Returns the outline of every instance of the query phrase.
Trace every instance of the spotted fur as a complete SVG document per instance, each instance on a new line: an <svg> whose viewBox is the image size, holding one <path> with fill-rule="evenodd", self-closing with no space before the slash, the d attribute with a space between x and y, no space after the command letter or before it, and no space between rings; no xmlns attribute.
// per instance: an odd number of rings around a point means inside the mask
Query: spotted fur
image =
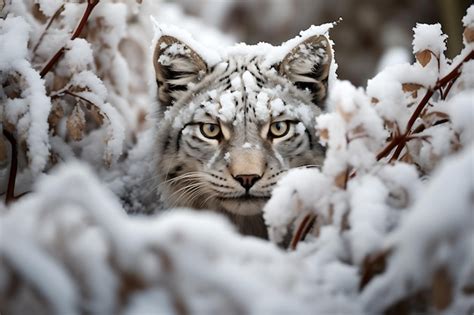
<svg viewBox="0 0 474 315"><path fill-rule="evenodd" d="M154 62L158 91L156 152L159 187L163 200L168 207L186 207L219 211L230 217L242 233L266 237L266 230L262 216L262 209L278 180L290 168L305 166L321 166L324 156L324 150L318 142L315 130L315 117L323 111L327 90L329 70L332 58L329 42L325 36L313 36L299 43L279 62L269 65L264 53L258 53L250 45L247 53L244 48L232 51L219 63L211 66L187 44L171 36L162 36L157 43L154 56ZM269 131L272 122L283 121L290 126L287 134L280 138L273 137ZM222 132L219 139L208 139L202 132L203 123L217 124Z"/></svg>

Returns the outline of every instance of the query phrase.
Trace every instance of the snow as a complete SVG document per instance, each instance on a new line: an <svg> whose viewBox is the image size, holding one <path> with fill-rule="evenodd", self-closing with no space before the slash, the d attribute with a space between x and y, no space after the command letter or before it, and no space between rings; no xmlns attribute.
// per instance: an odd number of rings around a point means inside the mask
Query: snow
<svg viewBox="0 0 474 315"><path fill-rule="evenodd" d="M427 24L417 23L416 27L413 29L414 33L413 46L413 52L416 53L427 49L433 52L437 57L446 50L446 43L447 35L444 35L441 29L441 24L437 23L432 25Z"/></svg>
<svg viewBox="0 0 474 315"><path fill-rule="evenodd" d="M61 0L38 0L39 6L40 9L43 13L44 14L49 17L53 15L59 8L63 3L63 1Z"/></svg>
<svg viewBox="0 0 474 315"><path fill-rule="evenodd" d="M472 252L474 236L472 225L473 216L472 195L474 188L473 177L467 174L474 174L474 170L472 162L474 158L474 147L469 146L462 153L445 161L438 171L434 174L430 184L426 187L424 195L417 201L412 210L403 220L400 228L390 234L386 242L386 246L394 246L398 249L391 259L386 272L372 282L362 294L362 300L369 312L378 312L398 299L406 290L413 291L419 286L427 281L430 274L434 272L436 268L446 264L449 271L462 270L471 264L469 258ZM463 313L467 311L469 305L464 305ZM407 286L408 279L416 280ZM456 178L456 182L452 182L450 178ZM384 294L384 299L380 299L380 294ZM469 281L465 279L458 279L462 282ZM423 266L423 268L414 268L414 266Z"/></svg>
<svg viewBox="0 0 474 315"><path fill-rule="evenodd" d="M204 59L204 60L210 68L215 65L221 61L220 55L216 52L208 49L196 41L191 35L191 34L173 25L161 24L153 17L151 17L154 26L155 32L155 38L153 42L156 43L161 36L171 36L176 38L185 43L200 56ZM156 45L152 44L151 48Z"/></svg>
<svg viewBox="0 0 474 315"><path fill-rule="evenodd" d="M220 103L221 107L219 110L219 116L224 122L228 122L233 121L234 118L236 114L236 101L239 97L237 92L226 92L220 96Z"/></svg>
<svg viewBox="0 0 474 315"><path fill-rule="evenodd" d="M474 121L474 108L472 105L472 101L474 97L474 91L470 91L462 92L453 97L446 106L447 106L449 115L452 121L454 129L460 134L460 139L462 144L467 145L474 141L474 126L472 122Z"/></svg>
<svg viewBox="0 0 474 315"><path fill-rule="evenodd" d="M272 117L276 117L283 113L285 111L285 107L283 101L279 98L277 98L270 101L270 105L271 113Z"/></svg>
<svg viewBox="0 0 474 315"><path fill-rule="evenodd" d="M0 50L2 53L0 60L0 68L5 70L10 68L17 60L25 58L28 54L27 49L27 45L29 37L29 33L31 30L31 26L21 17L6 16L8 18L0 20Z"/></svg>
<svg viewBox="0 0 474 315"><path fill-rule="evenodd" d="M248 71L245 71L242 76L243 81L246 88L249 92L256 91L258 88L255 77Z"/></svg>
<svg viewBox="0 0 474 315"><path fill-rule="evenodd" d="M467 10L466 14L462 19L463 26L466 27L473 26L474 22L474 5L473 7L472 5L468 7Z"/></svg>
<svg viewBox="0 0 474 315"><path fill-rule="evenodd" d="M307 211L308 207L312 207L320 213L324 214L328 207L328 201L327 197L330 184L329 179L322 174L316 169L293 169L278 183L278 186L272 191L272 197L266 205L264 209L264 215L265 221L270 227L270 239L277 243L280 242L287 232L287 227L291 222L295 215L287 209L295 209L299 212Z"/></svg>
<svg viewBox="0 0 474 315"><path fill-rule="evenodd" d="M62 62L66 63L69 71L75 72L79 72L87 69L87 67L93 63L93 53L90 44L85 40L81 38L77 38L69 41L66 46L66 51L63 58Z"/></svg>
<svg viewBox="0 0 474 315"><path fill-rule="evenodd" d="M164 209L156 179L156 122L148 118L156 109L156 86L151 61L150 43L167 34L190 45L173 44L170 53L197 52L217 73L228 66L224 59L235 54L261 58L267 68L260 69L275 74L274 66L293 49L312 36L325 36L333 49L329 32L335 23L312 27L277 47L267 44L225 46L237 40L208 27L202 20L188 17L177 5L161 1L98 3L81 38L69 39L84 11L86 3L65 3L65 10L38 42L47 22L37 18L34 8L51 17L63 1L38 1L7 2L0 24L0 115L3 128L18 138L19 164L15 195L20 198L8 204L4 203L10 159L0 160L0 289L2 314L49 313L132 314L145 313L354 314L375 314L393 312L392 305L412 298L419 292L432 293L444 276L450 284L451 302L439 313L465 314L472 310L472 297L464 289L472 286L474 247L473 217L474 171L473 123L474 61L465 62L448 94L437 91L409 131L406 145L395 159L393 150L380 156L392 139L406 132L407 123L427 91L473 51L470 42L451 61L444 56L447 42L440 25L418 24L414 29L413 52L429 49L436 55L427 66L414 62L399 50L389 50L377 73L364 88L336 79L337 62L332 59L326 112L314 118L312 104L299 104L297 111L288 110L281 95L289 91L288 85L259 89L251 71L231 77L231 85L256 97L256 118L264 122L280 116L303 120L292 125L298 135L317 137L313 148L326 151L326 157L306 167L290 169L286 154L271 144L256 145L251 138L217 147L203 165L211 169L222 159L227 165L234 157L233 149L272 151L271 157L281 164L275 188L262 211L271 241L240 235L232 223L217 213L187 209ZM203 104L191 101L183 109L169 108L160 122L180 129L202 104L205 112L225 123L238 123L244 116L236 113L243 99L240 92L224 93L210 89ZM386 253L384 269L361 285L371 257ZM64 45L65 54L43 79L38 74L50 57ZM82 139L70 139L68 122L83 130ZM474 25L474 5L462 20L465 27ZM313 226L303 231L304 218L313 218ZM428 301L423 312L432 310L434 301ZM223 13L231 1L218 4ZM269 15L286 17L286 12L276 11ZM296 238L298 230L305 232L301 241ZM169 122L175 110L180 118ZM2 148L8 147L8 141L0 139ZM290 10L291 6L282 2L280 7ZM193 132L189 125L182 134ZM292 249L282 248L292 241Z"/></svg>
<svg viewBox="0 0 474 315"><path fill-rule="evenodd" d="M270 113L269 112L268 106L269 98L268 94L264 91L258 93L257 98L257 102L255 105L255 111L257 119L261 120L262 121L266 121L268 118Z"/></svg>
<svg viewBox="0 0 474 315"><path fill-rule="evenodd" d="M380 59L377 66L377 72L380 72L386 68L390 66L393 66L410 62L411 57L409 51L404 47L399 47L395 46L390 48L386 51L384 53Z"/></svg>

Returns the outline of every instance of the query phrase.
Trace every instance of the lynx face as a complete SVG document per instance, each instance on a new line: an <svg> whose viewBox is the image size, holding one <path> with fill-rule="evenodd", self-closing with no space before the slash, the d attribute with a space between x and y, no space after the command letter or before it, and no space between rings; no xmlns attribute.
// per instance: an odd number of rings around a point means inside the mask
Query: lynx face
<svg viewBox="0 0 474 315"><path fill-rule="evenodd" d="M253 46L238 46L219 62L211 66L187 44L171 36L162 36L158 41L154 56L154 63L158 88L159 108L157 114L157 170L162 198L168 207L189 207L199 209L210 209L226 213L235 220L245 234L260 234L245 226L245 216L256 218L262 226L261 211L279 178L290 168L302 166L320 166L324 157L324 150L318 143L314 127L315 117L321 113L324 100L326 96L329 68L332 58L330 45L325 36L314 36L301 41L281 60L274 64L269 64L264 53L258 54Z"/></svg>

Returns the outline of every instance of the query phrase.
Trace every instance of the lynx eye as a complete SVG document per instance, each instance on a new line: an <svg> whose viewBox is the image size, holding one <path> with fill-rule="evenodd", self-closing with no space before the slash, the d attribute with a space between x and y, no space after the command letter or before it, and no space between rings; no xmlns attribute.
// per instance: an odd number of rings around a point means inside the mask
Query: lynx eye
<svg viewBox="0 0 474 315"><path fill-rule="evenodd" d="M218 124L206 123L201 123L200 126L200 131L204 137L211 139L216 139L220 137L221 135L221 129L219 125Z"/></svg>
<svg viewBox="0 0 474 315"><path fill-rule="evenodd" d="M290 127L290 123L286 121L276 121L278 122L274 122L270 125L269 132L272 138L279 138L285 136L289 131Z"/></svg>

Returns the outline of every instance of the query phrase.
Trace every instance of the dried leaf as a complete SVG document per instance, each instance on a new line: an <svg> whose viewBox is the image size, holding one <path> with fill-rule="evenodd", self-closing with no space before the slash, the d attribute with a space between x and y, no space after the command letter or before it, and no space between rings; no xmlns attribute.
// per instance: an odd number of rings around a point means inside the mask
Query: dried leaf
<svg viewBox="0 0 474 315"><path fill-rule="evenodd" d="M340 229L340 233L342 234L342 232L343 232L350 229L351 228L349 220L349 217L350 211L346 211L342 217Z"/></svg>
<svg viewBox="0 0 474 315"><path fill-rule="evenodd" d="M379 99L378 99L374 97L371 98L371 103L375 105L376 104L380 102Z"/></svg>
<svg viewBox="0 0 474 315"><path fill-rule="evenodd" d="M344 111L340 106L336 106L336 110L344 120L346 122L347 122L351 121L354 114L351 112Z"/></svg>
<svg viewBox="0 0 474 315"><path fill-rule="evenodd" d="M89 112L96 123L100 126L102 126L104 121L104 116L103 114L98 107L94 106L93 105L90 109L89 107Z"/></svg>
<svg viewBox="0 0 474 315"><path fill-rule="evenodd" d="M75 141L80 141L83 137L86 124L85 116L84 113L80 107L81 106L75 106L72 112L68 117L67 122L67 127L68 133L71 139Z"/></svg>
<svg viewBox="0 0 474 315"><path fill-rule="evenodd" d="M361 267L361 276L359 286L360 291L376 276L384 272L387 264L387 260L390 256L392 252L392 248L388 248L371 254L365 257Z"/></svg>
<svg viewBox="0 0 474 315"><path fill-rule="evenodd" d="M53 102L51 111L48 117L48 123L50 127L50 130L56 130L56 128L59 122L64 116L64 110L60 103L58 102Z"/></svg>
<svg viewBox="0 0 474 315"><path fill-rule="evenodd" d="M55 91L59 91L64 89L68 83L69 81L70 80L66 77L55 74L53 78L52 87L51 85L51 90Z"/></svg>
<svg viewBox="0 0 474 315"><path fill-rule="evenodd" d="M409 164L413 164L414 161L412 155L411 156L410 152L406 152L400 159L400 161L405 162Z"/></svg>
<svg viewBox="0 0 474 315"><path fill-rule="evenodd" d="M336 186L342 189L345 189L346 187L348 176L348 172L349 171L345 170L341 172L335 177L335 182Z"/></svg>
<svg viewBox="0 0 474 315"><path fill-rule="evenodd" d="M403 91L405 92L409 92L413 98L416 98L418 95L418 90L423 87L422 85L415 83L403 83L402 86Z"/></svg>
<svg viewBox="0 0 474 315"><path fill-rule="evenodd" d="M319 138L323 141L328 141L329 137L329 133L328 129L320 129L319 132Z"/></svg>
<svg viewBox="0 0 474 315"><path fill-rule="evenodd" d="M463 35L467 43L471 43L474 42L474 27L468 27L464 29Z"/></svg>
<svg viewBox="0 0 474 315"><path fill-rule="evenodd" d="M2 136L0 136L0 166L8 162L8 150L6 139Z"/></svg>
<svg viewBox="0 0 474 315"><path fill-rule="evenodd" d="M445 113L437 111L432 111L434 112L429 112L422 116L424 122L430 126L434 125L437 122L444 120L449 120L449 115Z"/></svg>
<svg viewBox="0 0 474 315"><path fill-rule="evenodd" d="M451 304L453 296L453 283L450 275L448 271L445 267L441 267L435 272L433 276L432 289L431 294L432 292L432 300L434 305L436 309L440 310L444 310Z"/></svg>
<svg viewBox="0 0 474 315"><path fill-rule="evenodd" d="M426 49L421 51L420 51L415 54L416 59L424 68L430 61L432 56L432 52L430 50Z"/></svg>

